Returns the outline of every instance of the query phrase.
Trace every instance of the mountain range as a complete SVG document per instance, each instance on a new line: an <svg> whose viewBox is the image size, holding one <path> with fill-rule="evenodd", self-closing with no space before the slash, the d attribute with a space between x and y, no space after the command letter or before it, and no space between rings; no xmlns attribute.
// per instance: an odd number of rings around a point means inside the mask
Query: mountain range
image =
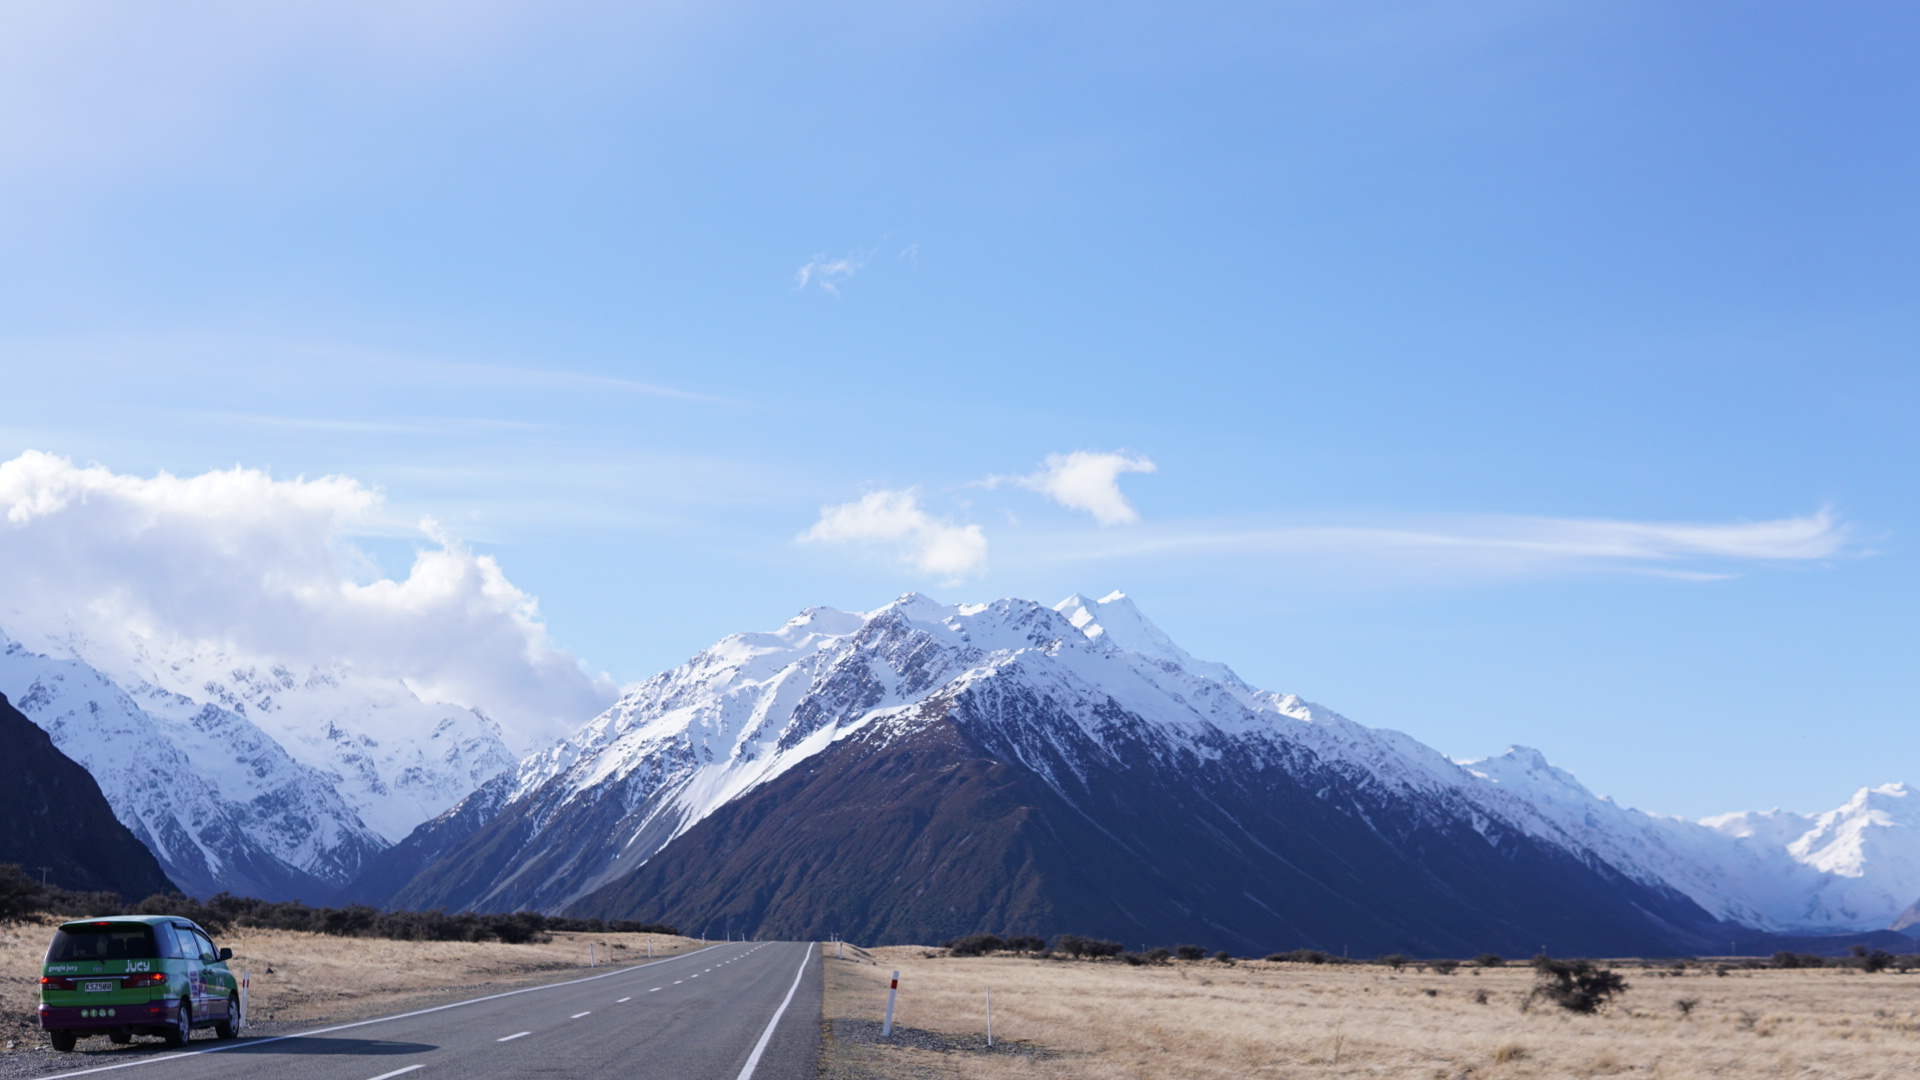
<svg viewBox="0 0 1920 1080"><path fill-rule="evenodd" d="M977 930L1093 933L1131 942L1182 938L1237 951L1289 947L1442 953L1537 950L1652 954L1766 946L1766 935L1856 934L1891 927L1920 896L1920 805L1901 784L1870 788L1828 814L1744 813L1692 821L1617 806L1523 746L1491 759L1457 762L1396 731L1366 727L1294 696L1251 687L1226 666L1192 658L1119 593L1047 606L1016 599L949 607L912 593L869 613L810 608L773 633L731 635L679 666L634 686L576 732L536 748L477 709L424 701L402 683L143 639L108 649L70 634L0 640L0 689L97 778L117 814L183 887L416 908L546 911L665 921L722 932L920 942Z"/></svg>

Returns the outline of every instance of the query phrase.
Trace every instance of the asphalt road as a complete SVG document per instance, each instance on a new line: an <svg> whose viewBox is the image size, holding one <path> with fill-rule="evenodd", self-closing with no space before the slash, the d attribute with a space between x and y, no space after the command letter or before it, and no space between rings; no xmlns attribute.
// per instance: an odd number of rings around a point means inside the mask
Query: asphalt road
<svg viewBox="0 0 1920 1080"><path fill-rule="evenodd" d="M115 1073L133 1080L228 1078L232 1080L480 1080L543 1076L578 1078L672 1078L686 1080L814 1080L820 1043L821 972L816 948L809 943L728 943L656 962L428 1009L286 1036L217 1042L201 1031L185 1050L155 1053L131 1048L89 1055L97 1065L52 1074L61 1077ZM106 1047L97 1038L80 1045Z"/></svg>

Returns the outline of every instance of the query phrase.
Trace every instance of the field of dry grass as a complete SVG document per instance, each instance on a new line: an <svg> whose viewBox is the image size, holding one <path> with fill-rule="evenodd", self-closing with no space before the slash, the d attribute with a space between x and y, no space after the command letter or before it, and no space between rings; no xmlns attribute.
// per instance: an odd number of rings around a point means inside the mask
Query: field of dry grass
<svg viewBox="0 0 1920 1080"><path fill-rule="evenodd" d="M1863 974L1848 970L1733 970L1722 976L1696 965L1682 974L1622 967L1630 988L1602 1015L1580 1016L1539 1004L1523 1012L1533 973L1523 966L1438 974L1371 965L1331 966L1243 961L1231 966L1209 961L1130 968L1120 963L937 957L920 948L886 948L837 960L828 949L825 1012L836 1034L829 1042L829 1080L905 1077L1208 1080L1231 1077L1558 1078L1563 1077L1758 1078L1908 1078L1920 1076L1920 974ZM896 1045L876 1045L866 1025L883 1014L888 973L901 971ZM985 990L992 987L996 1049L984 1048Z"/></svg>
<svg viewBox="0 0 1920 1080"><path fill-rule="evenodd" d="M234 970L251 972L250 1009L254 1021L301 1022L365 1017L436 997L453 997L505 984L521 985L579 971L587 967L589 943L599 963L626 963L646 958L649 934L561 933L545 944L418 942L338 937L282 931L236 929L215 939L235 951ZM55 920L0 928L0 1007L8 1040L22 1047L41 1041L34 1023L41 963ZM655 956L665 956L701 946L697 940L653 934Z"/></svg>

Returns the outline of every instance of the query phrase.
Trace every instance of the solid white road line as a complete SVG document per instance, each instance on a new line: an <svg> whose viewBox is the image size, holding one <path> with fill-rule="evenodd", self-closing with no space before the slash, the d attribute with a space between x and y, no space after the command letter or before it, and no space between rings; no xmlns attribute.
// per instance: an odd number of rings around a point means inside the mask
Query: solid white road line
<svg viewBox="0 0 1920 1080"><path fill-rule="evenodd" d="M416 1064L379 1075L370 1080L390 1080L390 1078L399 1076L413 1071L422 1068L423 1064Z"/></svg>
<svg viewBox="0 0 1920 1080"><path fill-rule="evenodd" d="M176 1060L187 1057L249 1047L257 1047L277 1042L329 1033L423 1015L497 999L548 990L631 973L643 968L688 957L718 946L712 945L691 952L581 978L498 993L413 1011L270 1038L242 1038L202 1049L154 1056L117 1064L60 1073L61 1077L86 1075Z"/></svg>
<svg viewBox="0 0 1920 1080"><path fill-rule="evenodd" d="M504 1037L496 1039L496 1042L502 1043L515 1040L531 1034L531 1031L524 1031Z"/></svg>
<svg viewBox="0 0 1920 1080"><path fill-rule="evenodd" d="M590 1010L574 1014L569 1019L578 1019L592 1014Z"/></svg>
<svg viewBox="0 0 1920 1080"><path fill-rule="evenodd" d="M739 1075L737 1080L750 1080L750 1079L782 1016L790 1004L804 975L808 963L812 958L812 950L810 946L803 953L802 960L795 979L786 996L763 1032Z"/></svg>

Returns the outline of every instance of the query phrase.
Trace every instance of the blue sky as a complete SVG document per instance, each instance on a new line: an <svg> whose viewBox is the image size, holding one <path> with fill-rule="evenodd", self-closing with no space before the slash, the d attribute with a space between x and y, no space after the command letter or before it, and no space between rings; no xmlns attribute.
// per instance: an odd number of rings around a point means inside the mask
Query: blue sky
<svg viewBox="0 0 1920 1080"><path fill-rule="evenodd" d="M1905 538L1915 532L1918 12L1906 5L1588 3L1157 5L396 4L13 5L0 15L0 254L0 459L35 449L140 478L246 466L285 479L343 474L385 495L347 539L403 577L430 516L535 597L554 641L623 682L670 666L728 631L770 628L809 604L867 609L912 588L948 601L1124 590L1193 653L1463 757L1534 744L1601 793L1667 813L1834 806L1859 785L1920 777L1910 681L1920 577ZM1072 452L1122 456L1141 470L1074 480L1044 464Z"/></svg>

